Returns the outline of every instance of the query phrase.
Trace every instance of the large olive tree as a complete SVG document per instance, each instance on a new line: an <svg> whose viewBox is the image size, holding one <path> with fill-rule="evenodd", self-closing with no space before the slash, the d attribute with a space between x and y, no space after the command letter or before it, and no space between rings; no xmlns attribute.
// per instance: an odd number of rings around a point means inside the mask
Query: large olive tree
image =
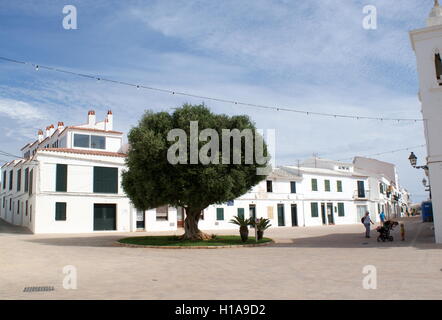
<svg viewBox="0 0 442 320"><path fill-rule="evenodd" d="M267 147L248 116L229 116L222 114L213 114L205 105L192 105L186 104L172 113L147 111L136 127L132 128L128 136L130 146L126 162L128 170L123 173L123 188L136 207L145 210L165 205L178 206L185 208L184 234L182 238L196 240L207 239L209 236L199 230L198 224L202 211L211 204L220 204L234 199L244 194L265 177L265 173L258 171L268 167ZM223 131L228 132L254 132L251 140L244 137L237 139L236 144L233 137L223 138ZM254 149L256 145L261 146L261 158L254 151L251 159L247 152ZM219 147L214 148L212 143L219 141ZM197 121L198 131L195 137L195 121ZM207 134L203 129L214 129ZM201 161L202 154L206 160Z"/></svg>

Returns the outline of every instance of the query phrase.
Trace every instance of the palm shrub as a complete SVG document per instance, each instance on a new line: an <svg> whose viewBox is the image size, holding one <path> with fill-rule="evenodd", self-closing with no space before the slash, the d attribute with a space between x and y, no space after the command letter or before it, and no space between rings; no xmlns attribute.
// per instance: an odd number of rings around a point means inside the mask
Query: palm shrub
<svg viewBox="0 0 442 320"><path fill-rule="evenodd" d="M260 240L263 238L264 232L267 229L271 226L270 221L270 219L263 218L259 218L256 223L253 221L252 220L250 224L257 229L257 232L258 240Z"/></svg>
<svg viewBox="0 0 442 320"><path fill-rule="evenodd" d="M243 242L247 242L248 238L249 231L248 227L250 224L250 219L246 219L242 216L234 216L230 221L230 222L239 226L241 228L239 228L241 239Z"/></svg>

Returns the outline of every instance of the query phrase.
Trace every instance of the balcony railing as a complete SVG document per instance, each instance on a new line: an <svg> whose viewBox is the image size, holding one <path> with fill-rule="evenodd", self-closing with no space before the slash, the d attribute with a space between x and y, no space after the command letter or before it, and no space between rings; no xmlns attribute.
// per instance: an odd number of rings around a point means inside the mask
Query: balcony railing
<svg viewBox="0 0 442 320"><path fill-rule="evenodd" d="M355 190L353 195L353 199L358 200L368 200L369 198L370 190Z"/></svg>

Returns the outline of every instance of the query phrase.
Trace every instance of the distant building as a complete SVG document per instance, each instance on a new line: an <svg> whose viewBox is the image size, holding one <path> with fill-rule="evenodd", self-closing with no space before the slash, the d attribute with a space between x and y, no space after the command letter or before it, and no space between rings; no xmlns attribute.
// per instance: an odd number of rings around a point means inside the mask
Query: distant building
<svg viewBox="0 0 442 320"><path fill-rule="evenodd" d="M113 131L113 115L110 110L103 121L97 122L94 110L88 112L87 124L66 127L60 121L56 128L51 124L45 131L39 131L37 139L22 148L23 158L12 161L1 167L0 217L11 223L28 227L33 233L84 233L98 231L172 231L183 225L185 217L184 209L165 206L145 211L136 209L125 194L121 186L121 174L124 169L127 146L123 145L123 132ZM403 189L398 187L394 165L372 159L356 158L353 164L317 158L311 158L296 166L286 166L274 169L267 178L241 197L223 205L212 205L205 209L199 225L202 230L221 229L237 229L229 220L236 215L270 218L273 227L311 226L360 223L360 219L368 210L373 220L379 220L379 212L384 211L390 218L401 215L401 208L407 209L408 201Z"/></svg>

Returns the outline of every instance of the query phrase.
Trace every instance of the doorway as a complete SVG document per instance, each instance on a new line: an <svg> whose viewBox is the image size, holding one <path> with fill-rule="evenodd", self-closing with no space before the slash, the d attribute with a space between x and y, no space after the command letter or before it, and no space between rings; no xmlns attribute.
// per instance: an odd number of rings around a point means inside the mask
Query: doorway
<svg viewBox="0 0 442 320"><path fill-rule="evenodd" d="M327 224L326 215L325 203L321 203L321 212L322 224L325 225Z"/></svg>
<svg viewBox="0 0 442 320"><path fill-rule="evenodd" d="M137 230L145 230L145 211L143 210L137 210L137 214L136 225Z"/></svg>
<svg viewBox="0 0 442 320"><path fill-rule="evenodd" d="M255 221L256 219L256 205L252 204L250 205L249 206L249 218L253 220L251 221Z"/></svg>
<svg viewBox="0 0 442 320"><path fill-rule="evenodd" d="M93 230L96 231L112 230L116 230L116 204L94 204L94 221Z"/></svg>
<svg viewBox="0 0 442 320"><path fill-rule="evenodd" d="M327 203L327 215L328 223L329 225L334 224L333 207L333 203Z"/></svg>
<svg viewBox="0 0 442 320"><path fill-rule="evenodd" d="M278 226L285 226L285 219L284 204L277 204L278 223Z"/></svg>
<svg viewBox="0 0 442 320"><path fill-rule="evenodd" d="M291 214L292 226L298 226L297 208L297 204L291 204Z"/></svg>
<svg viewBox="0 0 442 320"><path fill-rule="evenodd" d="M367 212L367 206L365 205L357 205L357 222L360 222L363 217L364 217L366 212Z"/></svg>
<svg viewBox="0 0 442 320"><path fill-rule="evenodd" d="M184 227L184 208L182 207L178 207L177 210L177 227Z"/></svg>

